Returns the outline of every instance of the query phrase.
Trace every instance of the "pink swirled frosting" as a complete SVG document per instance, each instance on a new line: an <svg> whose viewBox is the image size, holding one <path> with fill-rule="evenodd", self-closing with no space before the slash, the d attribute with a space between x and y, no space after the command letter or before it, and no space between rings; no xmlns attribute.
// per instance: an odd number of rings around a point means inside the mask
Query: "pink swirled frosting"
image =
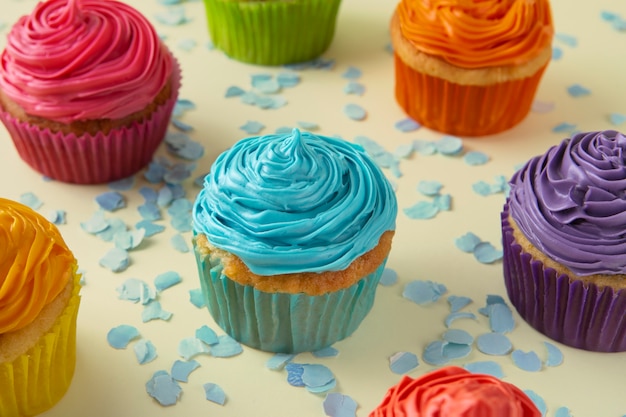
<svg viewBox="0 0 626 417"><path fill-rule="evenodd" d="M171 76L173 65L172 56L160 40L154 29L144 16L128 5L112 0L49 0L38 4L30 15L21 17L8 34L7 44L0 61L0 89L29 114L65 123L80 120L107 119L119 119L145 108L152 102Z"/></svg>
<svg viewBox="0 0 626 417"><path fill-rule="evenodd" d="M540 417L541 413L526 394L518 388L495 377L488 375L470 373L464 369L450 366L439 369L415 379L405 376L401 379L399 383L390 389L380 405L370 413L370 417L437 417L444 416L467 417Z"/></svg>
<svg viewBox="0 0 626 417"><path fill-rule="evenodd" d="M533 158L512 177L509 201L511 216L525 236L535 247L554 260L564 265L579 276L599 274L626 274L626 137L618 131L606 131L579 133L548 150L545 154Z"/></svg>

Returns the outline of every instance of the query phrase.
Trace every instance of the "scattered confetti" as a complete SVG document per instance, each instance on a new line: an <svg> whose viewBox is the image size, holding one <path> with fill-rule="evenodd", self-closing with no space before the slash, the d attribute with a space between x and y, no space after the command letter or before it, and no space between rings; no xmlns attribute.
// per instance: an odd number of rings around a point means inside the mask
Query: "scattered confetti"
<svg viewBox="0 0 626 417"><path fill-rule="evenodd" d="M169 26L174 26L181 25L189 21L185 15L185 9L180 6L171 6L164 12L157 13L155 16L156 21L162 24Z"/></svg>
<svg viewBox="0 0 626 417"><path fill-rule="evenodd" d="M271 370L281 370L296 356L293 354L277 353L271 357L266 363L266 367Z"/></svg>
<svg viewBox="0 0 626 417"><path fill-rule="evenodd" d="M67 214L66 211L62 210L52 210L46 215L46 219L52 223L56 225L59 225L66 224L66 218Z"/></svg>
<svg viewBox="0 0 626 417"><path fill-rule="evenodd" d="M450 306L450 311L453 313L459 312L462 309L468 305L472 302L472 299L468 297L463 296L459 296L451 295L447 298L447 300Z"/></svg>
<svg viewBox="0 0 626 417"><path fill-rule="evenodd" d="M395 123L394 127L401 132L411 132L416 130L420 128L421 124L414 120L410 118L405 118Z"/></svg>
<svg viewBox="0 0 626 417"><path fill-rule="evenodd" d="M225 358L235 356L243 352L243 349L240 343L228 335L222 335L218 337L218 343L211 345L210 350L210 354L215 357Z"/></svg>
<svg viewBox="0 0 626 417"><path fill-rule="evenodd" d="M559 47L557 46L553 46L552 49L552 60L556 61L561 59L563 54L563 50Z"/></svg>
<svg viewBox="0 0 626 417"><path fill-rule="evenodd" d="M544 344L547 350L547 358L544 364L549 367L552 367L561 365L563 361L563 355L560 349L552 343L544 341Z"/></svg>
<svg viewBox="0 0 626 417"><path fill-rule="evenodd" d="M313 356L320 358L332 357L336 357L339 353L339 351L335 348L331 346L324 348L312 352Z"/></svg>
<svg viewBox="0 0 626 417"><path fill-rule="evenodd" d="M424 281L416 280L406 284L402 296L420 305L436 302L447 290L445 285L433 282L434 281Z"/></svg>
<svg viewBox="0 0 626 417"><path fill-rule="evenodd" d="M112 348L119 349L125 349L131 341L139 337L140 333L136 327L129 325L120 325L116 327L111 329L107 334L107 341Z"/></svg>
<svg viewBox="0 0 626 417"><path fill-rule="evenodd" d="M127 269L130 264L130 259L128 254L125 250L121 249L115 247L111 249L99 260L99 264L104 267L114 272L122 272Z"/></svg>
<svg viewBox="0 0 626 417"><path fill-rule="evenodd" d="M465 154L463 158L466 164L472 166L477 166L486 164L489 160L489 156L482 152L478 151L472 151Z"/></svg>
<svg viewBox="0 0 626 417"><path fill-rule="evenodd" d="M481 263L490 264L502 259L503 254L502 250L496 250L492 244L488 242L479 242L474 249L474 255L476 259Z"/></svg>
<svg viewBox="0 0 626 417"><path fill-rule="evenodd" d="M590 90L578 84L570 85L567 89L569 95L576 98L579 97L586 96L591 94Z"/></svg>
<svg viewBox="0 0 626 417"><path fill-rule="evenodd" d="M427 345L423 353L422 357L425 362L432 365L438 366L446 364L450 360L444 356L443 347L444 349L445 342L439 340L430 343Z"/></svg>
<svg viewBox="0 0 626 417"><path fill-rule="evenodd" d="M126 202L124 196L118 192L114 191L106 192L99 195L95 198L97 204L104 210L111 212L126 207Z"/></svg>
<svg viewBox="0 0 626 417"><path fill-rule="evenodd" d="M38 210L43 204L43 203L35 194L31 192L29 192L21 194L19 199L20 203L29 207L34 210Z"/></svg>
<svg viewBox="0 0 626 417"><path fill-rule="evenodd" d="M572 417L570 410L566 407L559 407L559 408L555 410L555 412L554 417Z"/></svg>
<svg viewBox="0 0 626 417"><path fill-rule="evenodd" d="M326 365L316 364L303 364L302 382L308 391L318 393L326 392L335 387L336 383L334 375Z"/></svg>
<svg viewBox="0 0 626 417"><path fill-rule="evenodd" d="M442 138L435 142L435 146L438 152L442 154L442 155L451 156L459 155L463 150L463 144L462 140L456 137L450 136L443 136Z"/></svg>
<svg viewBox="0 0 626 417"><path fill-rule="evenodd" d="M459 319L464 319L464 318L476 320L476 316L474 313L468 312L454 312L452 313L451 313L447 316L446 317L444 321L446 327L449 328L453 323L455 321Z"/></svg>
<svg viewBox="0 0 626 417"><path fill-rule="evenodd" d="M208 345L211 346L219 343L219 339L217 335L211 328L206 325L204 325L197 329L195 333L195 337L203 342Z"/></svg>
<svg viewBox="0 0 626 417"><path fill-rule="evenodd" d="M455 240L455 245L461 250L467 253L473 253L475 248L482 241L478 236L471 232L469 232L464 235L456 239Z"/></svg>
<svg viewBox="0 0 626 417"><path fill-rule="evenodd" d="M133 187L135 183L135 178L136 177L132 176L131 177L123 178L119 180L111 182L108 183L109 188L113 189L111 190L122 191L131 190Z"/></svg>
<svg viewBox="0 0 626 417"><path fill-rule="evenodd" d="M200 159L204 154L204 147L198 142L194 141L186 134L182 132L168 132L164 140L167 151L174 156L187 160L194 161Z"/></svg>
<svg viewBox="0 0 626 417"><path fill-rule="evenodd" d="M352 80L359 79L362 75L362 71L359 69L355 67L349 67L342 75L343 78L351 79Z"/></svg>
<svg viewBox="0 0 626 417"><path fill-rule="evenodd" d="M189 289L190 302L195 306L198 308L202 308L206 306L206 303L201 289L191 289L190 291Z"/></svg>
<svg viewBox="0 0 626 417"><path fill-rule="evenodd" d="M618 126L626 122L626 115L617 113L612 113L610 114L609 115L609 120L612 125L617 126Z"/></svg>
<svg viewBox="0 0 626 417"><path fill-rule="evenodd" d="M188 38L184 39L182 39L178 41L177 46L179 49L186 51L190 51L195 48L197 44L196 40Z"/></svg>
<svg viewBox="0 0 626 417"><path fill-rule="evenodd" d="M145 306L141 316L144 323L154 320L161 320L168 321L172 317L173 313L163 310L160 301L153 301Z"/></svg>
<svg viewBox="0 0 626 417"><path fill-rule="evenodd" d="M474 338L467 331L459 329L449 329L443 334L442 338L445 342L464 345L470 345L474 342Z"/></svg>
<svg viewBox="0 0 626 417"><path fill-rule="evenodd" d="M145 339L141 339L133 347L136 358L139 364L145 364L153 361L157 356L156 348L151 341Z"/></svg>
<svg viewBox="0 0 626 417"><path fill-rule="evenodd" d="M301 79L299 75L295 73L289 72L282 72L277 75L276 79L279 85L284 88L289 88L297 86L300 83Z"/></svg>
<svg viewBox="0 0 626 417"><path fill-rule="evenodd" d="M257 134L266 127L261 123L254 121L249 121L244 124L239 128L249 134Z"/></svg>
<svg viewBox="0 0 626 417"><path fill-rule="evenodd" d="M366 111L360 106L356 104L347 104L344 108L344 112L349 118L353 120L360 121L365 119L367 115Z"/></svg>
<svg viewBox="0 0 626 417"><path fill-rule="evenodd" d="M496 303L488 306L488 314L490 327L492 332L499 333L506 333L510 332L514 329L515 325L514 319L510 308L505 304L500 303Z"/></svg>
<svg viewBox="0 0 626 417"><path fill-rule="evenodd" d="M320 126L316 123L302 121L298 121L297 123L299 127L306 130L311 131L317 130L319 127Z"/></svg>
<svg viewBox="0 0 626 417"><path fill-rule="evenodd" d="M143 281L135 278L131 278L124 281L120 286L116 288L120 299L131 301L135 303L140 303L145 306L156 298L156 291Z"/></svg>
<svg viewBox="0 0 626 417"><path fill-rule="evenodd" d="M568 46L572 47L576 47L578 43L577 39L573 36L568 34L560 33L555 33L554 38L558 41Z"/></svg>
<svg viewBox="0 0 626 417"><path fill-rule="evenodd" d="M225 95L226 98L242 96L245 92L246 91L237 86L231 86L227 88Z"/></svg>
<svg viewBox="0 0 626 417"><path fill-rule="evenodd" d="M470 363L464 365L464 368L470 372L474 373L491 375L498 378L504 378L504 373L501 366L497 362L491 361L478 361Z"/></svg>
<svg viewBox="0 0 626 417"><path fill-rule="evenodd" d="M226 397L225 393L222 388L218 385L214 383L204 383L203 387L205 391L205 396L207 400L220 405L224 405L226 401Z"/></svg>
<svg viewBox="0 0 626 417"><path fill-rule="evenodd" d="M186 239L181 234L177 234L173 236L172 236L170 240L170 242L175 250L182 253L186 253L190 250Z"/></svg>
<svg viewBox="0 0 626 417"><path fill-rule="evenodd" d="M398 374L405 374L411 371L416 368L419 364L418 359L416 355L410 352L399 352L392 355L389 359L389 366L392 372Z"/></svg>
<svg viewBox="0 0 626 417"><path fill-rule="evenodd" d="M209 354L210 348L206 345L200 340L194 337L188 337L183 339L179 342L178 349L178 354L186 360L190 360L193 357L200 354Z"/></svg>
<svg viewBox="0 0 626 417"><path fill-rule="evenodd" d="M517 367L523 370L531 372L536 372L542 369L542 363L540 359L537 354L533 351L525 352L521 350L517 349L512 352L511 356L514 363Z"/></svg>
<svg viewBox="0 0 626 417"><path fill-rule="evenodd" d="M344 93L349 94L351 94L361 96L365 93L365 87L363 84L356 82L352 81L348 83L347 83L343 89Z"/></svg>
<svg viewBox="0 0 626 417"><path fill-rule="evenodd" d="M428 196L434 196L440 193L443 186L439 181L429 181L423 180L418 183L417 190L422 194Z"/></svg>
<svg viewBox="0 0 626 417"><path fill-rule="evenodd" d="M195 370L200 367L200 363L192 359L193 360L187 361L176 360L173 364L171 370L171 375L174 380L181 382L188 382L188 378L191 373Z"/></svg>
<svg viewBox="0 0 626 417"><path fill-rule="evenodd" d="M113 239L114 243L117 248L125 250L129 250L136 249L142 242L144 238L146 233L145 229L137 229L135 230L121 230L114 234Z"/></svg>
<svg viewBox="0 0 626 417"><path fill-rule="evenodd" d="M541 396L540 396L535 392L531 390L524 390L524 392L533 402L539 410L542 416L545 416L547 411L547 406L545 402Z"/></svg>
<svg viewBox="0 0 626 417"><path fill-rule="evenodd" d="M304 387L305 385L302 379L302 376L304 372L303 364L293 363L295 362L290 362L285 365L285 369L287 372L287 382L291 385L295 387Z"/></svg>
<svg viewBox="0 0 626 417"><path fill-rule="evenodd" d="M182 392L180 385L165 371L161 370L154 373L151 379L146 384L146 392L152 397L162 406L168 406L176 404Z"/></svg>
<svg viewBox="0 0 626 417"><path fill-rule="evenodd" d="M331 417L356 417L356 411L359 405L350 397L340 393L328 393L324 399L323 406L325 415Z"/></svg>
<svg viewBox="0 0 626 417"><path fill-rule="evenodd" d="M557 133L572 133L576 129L576 125L570 123L564 122L557 125L552 128L552 132Z"/></svg>
<svg viewBox="0 0 626 417"><path fill-rule="evenodd" d="M172 271L168 271L157 276L154 281L154 285L157 292L161 292L181 282L182 280L181 276L176 272Z"/></svg>
<svg viewBox="0 0 626 417"><path fill-rule="evenodd" d="M385 268L382 274L380 279L379 284L385 286L389 286L393 285L397 282L398 278L398 273L394 270L389 268Z"/></svg>
<svg viewBox="0 0 626 417"><path fill-rule="evenodd" d="M433 218L439 213L440 209L434 202L430 201L420 201L412 206L403 209L403 211L410 219L419 220L424 220Z"/></svg>
<svg viewBox="0 0 626 417"><path fill-rule="evenodd" d="M479 351L485 354L495 356L500 356L508 354L512 350L513 346L508 337L500 333L487 333L479 335L476 339L476 346Z"/></svg>

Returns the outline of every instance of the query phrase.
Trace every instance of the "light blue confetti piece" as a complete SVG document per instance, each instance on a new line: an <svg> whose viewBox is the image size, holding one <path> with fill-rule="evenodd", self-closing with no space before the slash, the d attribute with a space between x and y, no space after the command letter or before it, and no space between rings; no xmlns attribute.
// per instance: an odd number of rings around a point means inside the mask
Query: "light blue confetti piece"
<svg viewBox="0 0 626 417"><path fill-rule="evenodd" d="M351 119L356 121L360 121L364 120L367 116L367 112L360 106L356 104L350 103L351 104L347 104L344 108L344 113Z"/></svg>
<svg viewBox="0 0 626 417"><path fill-rule="evenodd" d="M249 92L244 92L240 97L241 102L245 104L252 105L256 105L257 99L258 101L257 95L255 92L247 91Z"/></svg>
<svg viewBox="0 0 626 417"><path fill-rule="evenodd" d="M181 253L186 253L190 250L186 239L181 234L177 234L173 236L172 236L170 240L170 242L173 248L177 251Z"/></svg>
<svg viewBox="0 0 626 417"><path fill-rule="evenodd" d="M275 94L281 91L281 86L277 80L262 80L264 81L260 81L255 84L255 88L259 90L261 93L266 94Z"/></svg>
<svg viewBox="0 0 626 417"><path fill-rule="evenodd" d="M226 395L222 388L218 385L214 383L204 383L203 386L205 393L205 397L207 400L220 405L224 405L226 401Z"/></svg>
<svg viewBox="0 0 626 417"><path fill-rule="evenodd" d="M385 268L382 274L380 279L379 284L385 286L390 286L395 284L398 280L398 275L396 271L390 268Z"/></svg>
<svg viewBox="0 0 626 417"><path fill-rule="evenodd" d="M445 342L443 348L443 356L449 360L458 359L466 357L471 353L472 349L471 345L453 343Z"/></svg>
<svg viewBox="0 0 626 417"><path fill-rule="evenodd" d="M494 361L475 361L477 362L468 363L463 366L463 368L472 373L477 374L484 374L493 376L500 379L504 377L504 373L502 369L501 365Z"/></svg>
<svg viewBox="0 0 626 417"><path fill-rule="evenodd" d="M300 128L310 131L314 131L318 129L319 129L319 125L317 123L301 121L298 121L297 123Z"/></svg>
<svg viewBox="0 0 626 417"><path fill-rule="evenodd" d="M154 203L156 203L158 194L156 190L150 187L144 186L139 189L139 194L143 197L145 202Z"/></svg>
<svg viewBox="0 0 626 417"><path fill-rule="evenodd" d="M497 303L490 305L489 310L489 322L490 328L492 332L499 333L507 333L512 332L515 326L515 322L511 310L506 304Z"/></svg>
<svg viewBox="0 0 626 417"><path fill-rule="evenodd" d="M402 296L420 305L436 302L447 290L443 284L436 283L432 281L414 280L405 285Z"/></svg>
<svg viewBox="0 0 626 417"><path fill-rule="evenodd" d="M211 328L206 325L204 325L196 330L195 337L203 342L209 346L215 345L215 344L219 343L219 339L216 333Z"/></svg>
<svg viewBox="0 0 626 417"><path fill-rule="evenodd" d="M416 355L410 352L397 352L389 358L389 366L391 371L396 374L404 374L408 373L414 369L418 367L419 363L418 359Z"/></svg>
<svg viewBox="0 0 626 417"><path fill-rule="evenodd" d="M129 278L122 283L116 290L119 295L119 299L130 301L144 305L148 304L156 298L156 291L145 282L136 278Z"/></svg>
<svg viewBox="0 0 626 417"><path fill-rule="evenodd" d="M292 132L293 130L293 128L289 126L283 126L281 127L280 127L275 130L275 134L288 134Z"/></svg>
<svg viewBox="0 0 626 417"><path fill-rule="evenodd" d="M470 345L475 341L472 335L466 331L461 329L447 329L442 336L442 338L445 342L464 345Z"/></svg>
<svg viewBox="0 0 626 417"><path fill-rule="evenodd" d="M187 160L194 161L200 159L204 154L204 146L198 142L192 140L186 133L180 132L168 132L164 140L167 151L174 156Z"/></svg>
<svg viewBox="0 0 626 417"><path fill-rule="evenodd" d="M554 38L560 42L568 46L572 47L576 47L578 43L577 38L571 35L566 34L562 33L555 33Z"/></svg>
<svg viewBox="0 0 626 417"><path fill-rule="evenodd" d="M479 335L476 339L476 346L479 351L485 354L495 356L500 356L508 354L512 350L513 346L508 337L500 333L487 333Z"/></svg>
<svg viewBox="0 0 626 417"><path fill-rule="evenodd" d="M343 90L345 94L357 95L360 96L364 95L366 89L364 85L358 82L357 82L351 81L353 82L350 82L345 85Z"/></svg>
<svg viewBox="0 0 626 417"><path fill-rule="evenodd" d="M173 117L171 120L172 125L177 129L183 132L190 132L194 130L193 126Z"/></svg>
<svg viewBox="0 0 626 417"><path fill-rule="evenodd" d="M334 380L335 378L332 372L329 368L324 365L320 364L302 364L303 369L302 380L306 388L311 388L324 387Z"/></svg>
<svg viewBox="0 0 626 417"><path fill-rule="evenodd" d="M188 337L183 339L179 342L178 349L178 354L186 360L189 360L197 355L204 354L209 354L210 348L200 340L194 337Z"/></svg>
<svg viewBox="0 0 626 417"><path fill-rule="evenodd" d="M202 188L204 184L204 181L206 177L208 174L208 172L206 172L196 177L194 181L194 185L200 188Z"/></svg>
<svg viewBox="0 0 626 417"><path fill-rule="evenodd" d="M159 207L166 207L170 205L174 199L173 194L173 192L171 188L167 186L164 186L159 189L157 196L156 205Z"/></svg>
<svg viewBox="0 0 626 417"><path fill-rule="evenodd" d="M261 95L256 95L254 104L257 106L262 109L266 109L273 108L274 104L274 100L272 97Z"/></svg>
<svg viewBox="0 0 626 417"><path fill-rule="evenodd" d="M162 181L167 170L165 166L156 161L152 161L148 166L147 170L144 173L144 177L148 182L153 183L158 183Z"/></svg>
<svg viewBox="0 0 626 417"><path fill-rule="evenodd" d="M462 296L460 296L450 295L447 299L450 309L451 312L454 313L458 312L471 303L472 303L472 299L468 297Z"/></svg>
<svg viewBox="0 0 626 417"><path fill-rule="evenodd" d="M473 184L472 185L472 190L477 194L483 196L488 196L492 194L492 190L491 185L486 182L481 180Z"/></svg>
<svg viewBox="0 0 626 417"><path fill-rule="evenodd" d="M95 200L99 207L107 211L112 212L125 207L126 205L126 201L123 195L118 192L114 191L108 191L96 196Z"/></svg>
<svg viewBox="0 0 626 417"><path fill-rule="evenodd" d="M515 365L519 368L526 371L532 372L536 372L540 371L542 367L542 363L539 357L536 352L532 351L525 352L519 349L516 349L511 353L511 357Z"/></svg>
<svg viewBox="0 0 626 417"><path fill-rule="evenodd" d="M141 339L133 347L136 359L140 365L145 364L151 362L156 359L157 355L156 348L152 342L146 339Z"/></svg>
<svg viewBox="0 0 626 417"><path fill-rule="evenodd" d="M230 336L228 335L222 335L218 337L218 343L210 346L210 354L215 357L225 358L234 356L238 355L243 352L242 345Z"/></svg>
<svg viewBox="0 0 626 417"><path fill-rule="evenodd" d="M591 94L590 90L578 84L574 84L568 87L567 88L568 94L573 97L575 98L585 96L587 96Z"/></svg>
<svg viewBox="0 0 626 417"><path fill-rule="evenodd" d="M570 410L566 407L562 406L555 410L555 412L554 417L572 417Z"/></svg>
<svg viewBox="0 0 626 417"><path fill-rule="evenodd" d="M127 251L117 248L111 248L99 261L99 265L108 269L115 273L122 272L127 269L130 264L130 259Z"/></svg>
<svg viewBox="0 0 626 417"><path fill-rule="evenodd" d="M245 92L243 89L237 86L231 86L229 87L228 87L225 93L225 98L237 97L242 96Z"/></svg>
<svg viewBox="0 0 626 417"><path fill-rule="evenodd" d="M161 292L183 281L180 274L174 271L167 271L167 272L157 275L154 280L154 285L157 292Z"/></svg>
<svg viewBox="0 0 626 417"><path fill-rule="evenodd" d="M257 134L262 131L265 127L263 124L255 121L248 121L243 125L239 128L249 134Z"/></svg>
<svg viewBox="0 0 626 417"><path fill-rule="evenodd" d="M179 98L176 102L175 105L175 111L181 114L187 111L196 109L196 107L195 103L188 99Z"/></svg>
<svg viewBox="0 0 626 417"><path fill-rule="evenodd" d="M414 120L410 118L407 118L400 120L394 124L395 129L399 130L398 131L406 133L407 132L412 132L419 129L421 126L421 124Z"/></svg>
<svg viewBox="0 0 626 417"><path fill-rule="evenodd" d="M474 249L473 253L475 258L481 263L485 264L489 264L493 263L502 259L503 254L502 250L496 250L492 244L488 242L479 242Z"/></svg>
<svg viewBox="0 0 626 417"><path fill-rule="evenodd" d="M323 402L323 407L325 415L329 417L356 417L356 411L359 405L350 397L340 393L333 392L327 394Z"/></svg>
<svg viewBox="0 0 626 417"><path fill-rule="evenodd" d="M425 348L423 353L422 358L426 363L437 366L443 365L449 362L448 358L444 356L443 351L445 342L439 340L429 343Z"/></svg>
<svg viewBox="0 0 626 417"><path fill-rule="evenodd" d="M193 208L193 203L189 200L185 198L176 198L171 201L171 204L167 210L168 214L172 216L177 216L182 214L186 214L191 212Z"/></svg>
<svg viewBox="0 0 626 417"><path fill-rule="evenodd" d="M173 6L168 8L165 12L162 12L155 14L155 20L160 23L169 26L174 26L181 25L188 22L188 20L185 15L185 9L181 6Z"/></svg>
<svg viewBox="0 0 626 417"><path fill-rule="evenodd" d="M487 306L490 306L496 304L506 304L506 302L502 296L494 294L488 294L486 298L486 302Z"/></svg>
<svg viewBox="0 0 626 417"><path fill-rule="evenodd" d="M66 224L66 218L67 214L66 211L62 210L52 210L45 216L48 221L56 225L59 225Z"/></svg>
<svg viewBox="0 0 626 417"><path fill-rule="evenodd" d="M332 390L336 387L337 383L338 382L334 379L333 379L326 384L321 386L315 387L306 386L306 390L309 392L316 394L321 394L326 393Z"/></svg>
<svg viewBox="0 0 626 417"><path fill-rule="evenodd" d="M482 241L478 236L471 232L469 232L458 238L454 240L456 247L464 252L469 253L473 253L475 248Z"/></svg>
<svg viewBox="0 0 626 417"><path fill-rule="evenodd" d="M428 156L429 155L433 155L437 153L437 147L434 142L427 141L421 140L415 140L413 143L414 150L419 153L419 154Z"/></svg>
<svg viewBox="0 0 626 417"><path fill-rule="evenodd" d="M354 80L359 79L362 75L362 71L359 69L355 67L350 66L342 75L343 78Z"/></svg>
<svg viewBox="0 0 626 417"><path fill-rule="evenodd" d="M266 367L271 370L281 370L297 355L293 354L281 353L275 353L271 358L266 361Z"/></svg>
<svg viewBox="0 0 626 417"><path fill-rule="evenodd" d="M133 326L124 324L113 328L107 333L107 341L112 348L119 349L125 349L131 341L139 337L140 334L137 328Z"/></svg>
<svg viewBox="0 0 626 417"><path fill-rule="evenodd" d="M43 204L43 203L35 194L31 192L27 192L20 195L19 202L24 205L34 210L38 210Z"/></svg>
<svg viewBox="0 0 626 417"><path fill-rule="evenodd" d="M201 289L192 289L190 290L189 291L189 299L192 304L198 308L202 308L206 306L206 303Z"/></svg>
<svg viewBox="0 0 626 417"><path fill-rule="evenodd" d="M550 112L554 110L555 106L554 102L548 102L537 100L535 100L532 104L531 111L535 112L536 113L546 113Z"/></svg>
<svg viewBox="0 0 626 417"><path fill-rule="evenodd" d="M118 232L115 235L113 241L116 247L125 250L132 250L137 248L142 242L145 236L145 229L137 229L135 230L126 230Z"/></svg>
<svg viewBox="0 0 626 417"><path fill-rule="evenodd" d="M478 151L470 151L465 154L463 158L464 162L468 165L473 166L478 166L486 164L490 159L488 155L482 152Z"/></svg>
<svg viewBox="0 0 626 417"><path fill-rule="evenodd" d="M417 187L417 191L424 195L429 196L433 196L439 194L439 193L443 186L442 182L436 181L429 181L423 180L418 183Z"/></svg>
<svg viewBox="0 0 626 417"><path fill-rule="evenodd" d="M331 346L329 346L324 348L311 352L313 356L319 358L336 357L339 353L339 351L335 348Z"/></svg>
<svg viewBox="0 0 626 417"><path fill-rule="evenodd" d="M369 155L373 157L381 155L388 154L389 152L377 142L365 136L358 136L354 138L354 142L362 147Z"/></svg>
<svg viewBox="0 0 626 417"><path fill-rule="evenodd" d="M99 210L94 212L91 218L84 222L80 223L82 229L88 233L95 234L103 231L109 227L109 225L106 220L103 210Z"/></svg>
<svg viewBox="0 0 626 417"><path fill-rule="evenodd" d="M131 190L133 187L135 182L135 178L136 177L133 176L125 178L116 181L110 182L108 184L109 188L113 189L111 190L122 191Z"/></svg>
<svg viewBox="0 0 626 417"><path fill-rule="evenodd" d="M295 387L304 387L305 385L302 379L302 376L304 372L304 368L302 364L294 363L295 362L290 362L285 365L285 369L287 372L287 382L291 385Z"/></svg>
<svg viewBox="0 0 626 417"><path fill-rule="evenodd" d="M138 222L135 226L138 229L143 229L145 233L145 237L150 237L165 230L165 226L155 224L151 221L147 220L143 220Z"/></svg>
<svg viewBox="0 0 626 417"><path fill-rule="evenodd" d="M543 398L537 394L537 393L532 390L526 389L528 390L523 390L523 391L532 401L539 410L542 416L545 416L547 412L547 406Z"/></svg>
<svg viewBox="0 0 626 417"><path fill-rule="evenodd" d="M420 220L424 220L434 218L440 211L438 206L431 201L420 201L412 206L403 209L403 212L411 219Z"/></svg>
<svg viewBox="0 0 626 417"><path fill-rule="evenodd" d="M95 235L104 241L109 242L113 241L115 237L118 233L122 233L126 231L127 227L125 223L121 219L117 218L111 218L106 220L107 228L97 233Z"/></svg>
<svg viewBox="0 0 626 417"><path fill-rule="evenodd" d="M609 120L612 125L617 126L618 126L626 122L626 115L617 113L612 113L610 114L609 115Z"/></svg>
<svg viewBox="0 0 626 417"><path fill-rule="evenodd" d="M275 77L279 85L284 88L289 88L297 86L300 82L301 78L298 74L290 72L281 72Z"/></svg>
<svg viewBox="0 0 626 417"><path fill-rule="evenodd" d="M141 316L143 322L145 323L154 320L161 320L168 321L174 315L170 312L163 310L160 301L152 301L145 306Z"/></svg>
<svg viewBox="0 0 626 417"><path fill-rule="evenodd" d="M399 159L406 159L410 157L414 150L412 142L411 144L402 144L397 147L393 154L393 156Z"/></svg>
<svg viewBox="0 0 626 417"><path fill-rule="evenodd" d="M460 154L463 150L463 143L461 139L453 136L445 136L435 142L436 149L440 153L447 156L454 156Z"/></svg>
<svg viewBox="0 0 626 417"><path fill-rule="evenodd" d="M447 315L444 321L445 324L448 329L453 323L455 321L459 319L464 319L466 318L475 320L477 316L473 313L469 312L455 312Z"/></svg>
<svg viewBox="0 0 626 417"><path fill-rule="evenodd" d="M451 195L449 194L440 194L442 195L438 195L434 196L433 200L433 204L440 210L438 211L449 211L451 208Z"/></svg>
<svg viewBox="0 0 626 417"><path fill-rule="evenodd" d="M191 176L191 171L195 170L195 165L176 164L170 169L166 170L163 180L168 183L173 184L179 184Z"/></svg>
<svg viewBox="0 0 626 417"><path fill-rule="evenodd" d="M185 361L177 360L173 363L171 370L171 375L174 380L181 382L188 382L189 374L200 367L200 363L193 359L189 361Z"/></svg>
<svg viewBox="0 0 626 417"><path fill-rule="evenodd" d="M285 106L288 102L286 98L285 98L281 96L277 95L275 96L270 98L269 107L265 107L265 108L278 109ZM261 107L260 104L259 107Z"/></svg>
<svg viewBox="0 0 626 417"><path fill-rule="evenodd" d="M559 348L550 342L544 341L544 344L547 350L547 358L544 364L549 367L560 366L563 362L563 354Z"/></svg>
<svg viewBox="0 0 626 417"><path fill-rule="evenodd" d="M175 230L181 233L188 232L192 230L192 226L193 222L192 215L191 213L182 213L173 218L172 218L170 223Z"/></svg>
<svg viewBox="0 0 626 417"><path fill-rule="evenodd" d="M556 46L553 46L552 49L552 54L551 58L553 61L557 61L561 59L563 55L563 51L560 47Z"/></svg>
<svg viewBox="0 0 626 417"><path fill-rule="evenodd" d="M146 390L148 394L158 402L161 406L170 406L176 404L182 392L182 389L178 383L165 371L161 370L154 373L151 379L146 384Z"/></svg>
<svg viewBox="0 0 626 417"><path fill-rule="evenodd" d="M273 78L272 74L266 73L258 73L256 74L251 74L250 79L251 84L254 88L259 83L261 83L272 79Z"/></svg>

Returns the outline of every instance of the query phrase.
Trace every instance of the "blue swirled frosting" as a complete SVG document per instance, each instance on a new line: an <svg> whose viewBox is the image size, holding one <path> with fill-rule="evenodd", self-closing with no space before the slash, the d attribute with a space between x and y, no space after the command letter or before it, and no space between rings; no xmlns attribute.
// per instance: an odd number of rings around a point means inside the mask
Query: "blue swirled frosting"
<svg viewBox="0 0 626 417"><path fill-rule="evenodd" d="M237 255L252 272L261 275L272 275L288 273L333 271L345 269L357 258L375 247L384 231L394 230L397 211L396 197L388 181L378 167L359 146L342 140L294 130L291 134L259 136L243 139L218 157L204 181L204 185L195 202L193 212L195 232L205 234L211 245Z"/></svg>

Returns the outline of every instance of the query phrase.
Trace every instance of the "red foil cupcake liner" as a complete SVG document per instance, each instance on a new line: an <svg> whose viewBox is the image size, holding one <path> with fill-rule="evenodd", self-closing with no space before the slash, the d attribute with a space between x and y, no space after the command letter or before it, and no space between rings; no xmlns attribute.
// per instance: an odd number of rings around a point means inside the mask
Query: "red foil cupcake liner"
<svg viewBox="0 0 626 417"><path fill-rule="evenodd" d="M569 346L586 350L600 352L615 352L626 351L626 290L616 291L609 287L601 288L593 284L585 284L577 279L570 279L568 275L558 275L554 269L547 267L540 261L533 259L531 255L522 251L522 247L515 241L512 228L508 220L509 211L507 202L501 215L503 238L503 263L505 284L509 298L523 319L534 328L548 337Z"/></svg>
<svg viewBox="0 0 626 417"><path fill-rule="evenodd" d="M21 158L35 170L52 179L68 183L85 184L98 184L118 180L133 175L147 165L152 159L155 152L165 137L173 108L176 102L180 85L180 70L176 61L174 67L174 79L171 98L156 109L150 117L144 121L104 133L77 135L51 131L25 122L21 122L5 111L0 110L0 119L6 127Z"/></svg>
<svg viewBox="0 0 626 417"><path fill-rule="evenodd" d="M540 81L547 64L530 77L483 86L457 84L438 77L432 76L419 72L408 65L395 53L395 93L397 102L410 117L427 127L448 134L463 136L479 136L498 133L514 126L523 120L529 112Z"/></svg>

